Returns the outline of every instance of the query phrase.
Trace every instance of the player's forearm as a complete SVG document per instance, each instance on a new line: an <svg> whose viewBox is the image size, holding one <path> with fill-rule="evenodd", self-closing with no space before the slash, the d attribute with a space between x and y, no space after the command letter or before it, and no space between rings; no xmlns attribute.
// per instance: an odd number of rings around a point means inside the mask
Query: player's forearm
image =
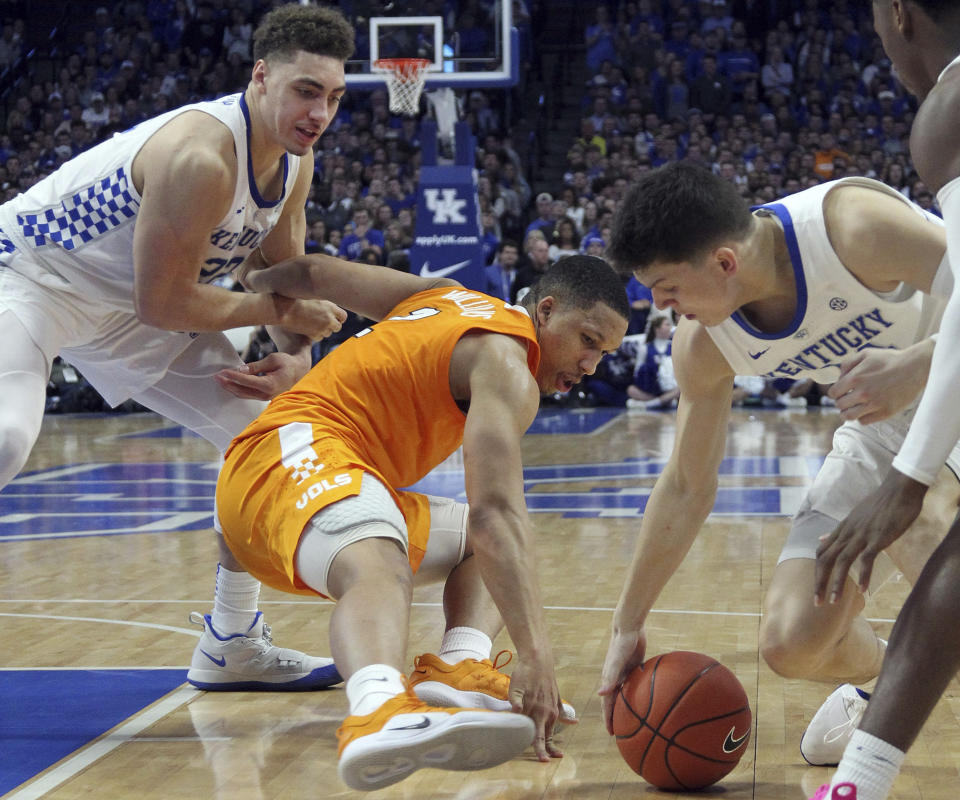
<svg viewBox="0 0 960 800"><path fill-rule="evenodd" d="M658 481L648 501L628 575L614 614L613 625L615 631L638 630L644 623L646 618L666 584L680 566L711 510L716 496L716 484L696 489L683 487L673 480L669 472L665 472Z"/></svg>
<svg viewBox="0 0 960 800"><path fill-rule="evenodd" d="M470 506L469 525L471 540L482 578L501 615L520 658L527 660L552 661L552 651L549 643L538 578L531 526L525 509L491 506L482 503Z"/></svg>
<svg viewBox="0 0 960 800"><path fill-rule="evenodd" d="M164 330L194 332L222 331L238 327L258 325L282 325L294 301L270 294L233 292L220 287L203 284L192 284L190 289L173 297L164 297L159 294L151 294L149 289L138 292L136 300L136 312L142 322Z"/></svg>
<svg viewBox="0 0 960 800"><path fill-rule="evenodd" d="M960 408L956 401L956 386L960 376L960 347L956 346L960 338L960 283L957 279L960 267L960 178L956 178L938 193L946 224L948 258L954 274L954 287L945 310L931 362L927 384L905 440L893 464L898 471L918 482L930 485L960 436Z"/></svg>
<svg viewBox="0 0 960 800"><path fill-rule="evenodd" d="M312 342L306 337L299 334L292 333L279 326L267 326L267 331L277 347L278 352L285 353L297 358L300 363L301 376L306 374L312 365Z"/></svg>
<svg viewBox="0 0 960 800"><path fill-rule="evenodd" d="M324 267L337 263L343 264L347 263L333 257L310 254L295 257L248 274L246 278L246 286L255 292L274 293L293 298L312 298L323 297L322 288Z"/></svg>

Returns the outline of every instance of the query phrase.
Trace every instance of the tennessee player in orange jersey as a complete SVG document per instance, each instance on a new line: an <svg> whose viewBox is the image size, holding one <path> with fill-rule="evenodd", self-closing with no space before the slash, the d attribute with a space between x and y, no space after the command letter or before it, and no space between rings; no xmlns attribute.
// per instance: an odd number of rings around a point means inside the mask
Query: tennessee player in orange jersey
<svg viewBox="0 0 960 800"><path fill-rule="evenodd" d="M227 542L240 562L263 582L284 591L325 596L337 600L329 628L333 658L345 681L350 713L338 731L341 779L353 789L372 790L397 782L422 766L459 770L486 768L507 761L532 743L541 762L563 755L551 738L556 721L575 722L575 713L559 696L536 573L532 526L525 507L520 440L537 413L541 394L568 390L623 340L630 312L622 281L601 258L575 255L553 264L518 307L446 280L431 281L400 273L384 282L381 270L308 255L249 275L250 289L296 298L322 296L382 321L361 332L324 358L292 389L278 396L230 445L218 483L217 501ZM420 656L410 682L403 672L413 585L443 578L446 631L438 653ZM399 490L420 479L462 445L468 505ZM508 679L489 662L493 638L505 624L517 650L517 665ZM360 302L370 285L376 285L376 300Z"/></svg>

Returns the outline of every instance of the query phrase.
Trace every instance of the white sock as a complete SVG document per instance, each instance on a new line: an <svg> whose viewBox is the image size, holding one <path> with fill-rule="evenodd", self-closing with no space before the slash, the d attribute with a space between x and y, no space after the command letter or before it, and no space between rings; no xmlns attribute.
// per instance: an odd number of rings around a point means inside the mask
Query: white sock
<svg viewBox="0 0 960 800"><path fill-rule="evenodd" d="M831 787L835 788L844 783L854 784L857 791L857 800L886 800L905 757L905 753L881 739L861 730L856 730L845 749L842 760L831 782Z"/></svg>
<svg viewBox="0 0 960 800"><path fill-rule="evenodd" d="M449 665L453 665L465 659L485 660L490 658L492 650L492 640L481 631L468 627L455 627L446 631L443 636L438 657Z"/></svg>
<svg viewBox="0 0 960 800"><path fill-rule="evenodd" d="M214 629L222 636L238 633L246 633L254 621L257 610L261 583L257 579L245 572L233 572L218 564L213 612L211 618Z"/></svg>
<svg viewBox="0 0 960 800"><path fill-rule="evenodd" d="M347 680L346 690L351 716L364 716L373 712L391 698L406 691L406 685L403 674L391 666L382 664L372 664L358 670Z"/></svg>

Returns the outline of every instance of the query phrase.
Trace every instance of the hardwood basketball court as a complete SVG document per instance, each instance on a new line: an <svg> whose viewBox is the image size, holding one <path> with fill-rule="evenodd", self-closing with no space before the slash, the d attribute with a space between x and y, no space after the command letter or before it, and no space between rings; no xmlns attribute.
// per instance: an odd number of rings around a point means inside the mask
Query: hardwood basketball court
<svg viewBox="0 0 960 800"><path fill-rule="evenodd" d="M0 794L5 799L98 797L102 800L314 798L360 797L337 780L335 731L347 711L343 688L313 693L204 693L183 682L199 629L188 622L188 612L210 610L217 550L210 525L217 456L210 445L151 414L48 416L26 471L0 495L0 615L5 635L0 664ZM840 420L832 411L734 410L716 510L649 618L649 655L680 648L708 653L732 669L747 689L755 719L750 749L733 773L705 793L660 795L629 770L602 724L597 690L610 622L646 497L672 445L674 414L545 409L524 442L528 502L537 528L542 583L562 693L580 714L581 724L561 731L565 758L541 765L530 752L500 767L470 774L425 770L370 797L462 800L555 798L722 797L732 800L806 800L831 772L804 764L797 746L808 719L833 687L778 678L760 661L757 640L761 600L793 513ZM959 793L960 711L954 682L913 749L891 796L892 800L956 800ZM277 644L327 654L326 628L332 605L263 589L262 607ZM408 657L436 649L443 629L439 586L416 593ZM867 612L879 631L888 631L908 587L893 580L871 599ZM462 476L455 457L423 483L425 491L462 497ZM511 646L505 634L495 643L494 652Z"/></svg>

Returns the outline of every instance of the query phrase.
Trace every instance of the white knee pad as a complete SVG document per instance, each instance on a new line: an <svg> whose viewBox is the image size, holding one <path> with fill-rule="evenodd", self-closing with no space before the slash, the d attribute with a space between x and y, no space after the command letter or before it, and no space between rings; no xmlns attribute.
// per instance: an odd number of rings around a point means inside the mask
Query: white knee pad
<svg viewBox="0 0 960 800"><path fill-rule="evenodd" d="M789 534L778 559L778 564L790 559L801 558L815 560L821 536L828 535L840 525L838 521L820 512L811 509L805 502L794 519ZM889 579L895 576L898 571L895 565L885 552L880 552L875 560L868 591L864 594L868 597L874 593ZM851 572L851 576L855 581L859 576L860 562L856 561Z"/></svg>
<svg viewBox="0 0 960 800"><path fill-rule="evenodd" d="M406 554L408 547L407 528L402 514L385 486L370 473L364 473L359 494L335 502L313 515L305 527L297 548L295 559L295 569L301 580L313 589L328 597L332 596L327 585L329 570L336 556L347 546L368 538L387 538L395 540Z"/></svg>
<svg viewBox="0 0 960 800"><path fill-rule="evenodd" d="M429 537L426 552L414 579L414 585L421 585L445 580L453 568L463 560L466 546L466 536L468 505L448 498L432 496L428 496L431 519Z"/></svg>

